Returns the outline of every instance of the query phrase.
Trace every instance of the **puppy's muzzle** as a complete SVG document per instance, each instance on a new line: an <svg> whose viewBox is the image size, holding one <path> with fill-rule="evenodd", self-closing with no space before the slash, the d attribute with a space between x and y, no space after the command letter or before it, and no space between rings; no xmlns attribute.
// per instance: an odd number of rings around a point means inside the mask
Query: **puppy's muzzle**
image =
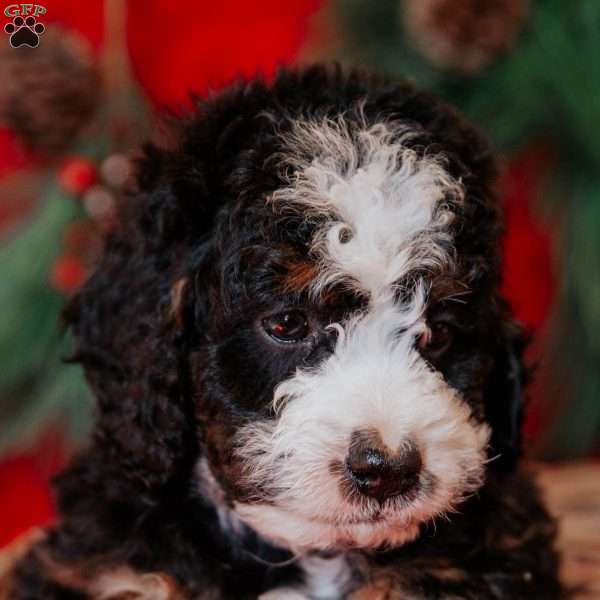
<svg viewBox="0 0 600 600"><path fill-rule="evenodd" d="M390 498L405 494L417 485L422 467L422 460L420 452L414 443L408 441L395 451L390 450L382 441L377 432L370 432L358 431L353 433L346 462L347 475L361 495L376 499L381 503Z"/></svg>

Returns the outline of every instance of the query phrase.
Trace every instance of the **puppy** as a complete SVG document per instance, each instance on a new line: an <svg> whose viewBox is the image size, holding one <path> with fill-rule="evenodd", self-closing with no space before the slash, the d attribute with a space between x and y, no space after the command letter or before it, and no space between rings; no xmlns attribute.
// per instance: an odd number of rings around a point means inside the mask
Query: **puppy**
<svg viewBox="0 0 600 600"><path fill-rule="evenodd" d="M522 335L499 291L501 221L494 191L495 165L489 146L453 109L408 84L385 81L361 72L319 67L281 72L270 85L260 81L240 83L199 105L197 113L181 122L179 140L171 150L149 146L140 167L139 192L129 200L94 275L66 308L65 318L76 339L75 359L81 362L97 398L97 420L91 443L56 482L60 520L14 569L9 596L17 600L101 598L199 599L552 599L562 597L553 543L554 527L528 478L516 469L523 398Z"/></svg>

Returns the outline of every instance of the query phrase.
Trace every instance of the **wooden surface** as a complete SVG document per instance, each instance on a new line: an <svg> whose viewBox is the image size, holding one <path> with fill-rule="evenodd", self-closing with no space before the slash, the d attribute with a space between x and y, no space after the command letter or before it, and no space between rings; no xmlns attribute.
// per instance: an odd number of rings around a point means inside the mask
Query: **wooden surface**
<svg viewBox="0 0 600 600"><path fill-rule="evenodd" d="M574 597L578 600L600 600L600 461L575 463L553 466L546 465L538 469L538 481L544 493L549 510L558 519L559 529L558 547L562 554L562 577L565 583L580 588Z"/></svg>
<svg viewBox="0 0 600 600"><path fill-rule="evenodd" d="M553 466L545 465L535 465L534 470L550 511L558 519L559 529L558 547L562 554L562 577L565 583L577 589L574 600L600 600L600 461L595 462L579 462ZM7 548L0 551L0 600L4 599L1 582L2 576L9 571L12 564L26 549L32 543L44 534L39 530L32 530Z"/></svg>

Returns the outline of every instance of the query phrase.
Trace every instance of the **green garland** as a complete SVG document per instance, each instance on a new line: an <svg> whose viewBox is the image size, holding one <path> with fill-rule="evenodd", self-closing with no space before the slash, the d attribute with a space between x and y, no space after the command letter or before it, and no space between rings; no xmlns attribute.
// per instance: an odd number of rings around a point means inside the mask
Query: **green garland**
<svg viewBox="0 0 600 600"><path fill-rule="evenodd" d="M90 394L85 385L81 370L63 364L60 357L67 352L68 340L58 325L58 315L66 299L48 282L51 267L61 252L61 238L66 225L84 212L78 203L64 194L55 183L51 183L34 216L29 219L25 228L9 238L0 248L0 272L3 276L0 291L0 354L2 361L0 392L0 421L2 425L0 439L0 454L9 449L27 447L48 425L68 423L70 435L80 435L87 430Z"/></svg>

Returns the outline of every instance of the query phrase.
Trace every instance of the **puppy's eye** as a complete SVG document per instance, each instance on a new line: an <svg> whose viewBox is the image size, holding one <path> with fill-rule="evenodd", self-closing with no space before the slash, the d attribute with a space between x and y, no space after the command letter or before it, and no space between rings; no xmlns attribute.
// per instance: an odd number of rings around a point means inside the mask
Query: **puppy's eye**
<svg viewBox="0 0 600 600"><path fill-rule="evenodd" d="M268 335L279 342L288 343L292 343L297 342L307 337L309 329L308 322L306 315L300 311L295 310L281 313L267 317L263 321L263 326Z"/></svg>
<svg viewBox="0 0 600 600"><path fill-rule="evenodd" d="M421 335L418 341L418 346L425 354L434 358L438 358L446 352L452 343L454 335L451 325L443 322L438 322L432 324L425 333Z"/></svg>

